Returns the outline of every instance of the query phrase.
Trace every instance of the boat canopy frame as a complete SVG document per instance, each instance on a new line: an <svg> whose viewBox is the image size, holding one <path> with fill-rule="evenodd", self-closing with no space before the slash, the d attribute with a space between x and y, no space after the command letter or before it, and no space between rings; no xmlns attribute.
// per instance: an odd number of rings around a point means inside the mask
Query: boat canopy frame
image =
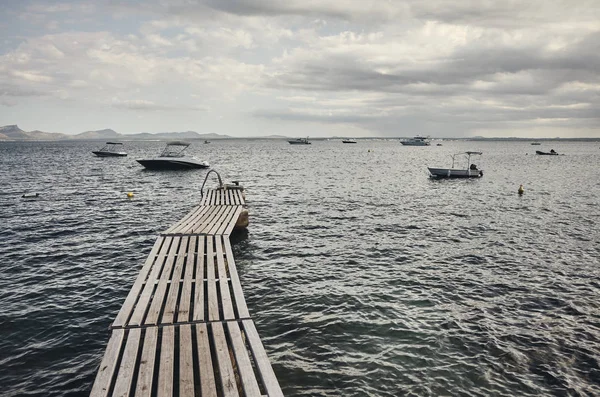
<svg viewBox="0 0 600 397"><path fill-rule="evenodd" d="M190 143L182 141L172 141L168 142L165 148L160 155L160 157L183 157L183 153L190 145Z"/></svg>
<svg viewBox="0 0 600 397"><path fill-rule="evenodd" d="M103 147L98 151L101 152L115 152L117 146L119 145L123 145L123 143L121 142L106 142L104 147Z"/></svg>
<svg viewBox="0 0 600 397"><path fill-rule="evenodd" d="M452 169L454 169L455 163L459 160L455 159L459 156L464 156L466 157L467 165L466 169L470 169L471 163L471 156L474 156L478 155L480 156L484 153L477 151L469 151L465 152L462 152L451 155L452 159Z"/></svg>

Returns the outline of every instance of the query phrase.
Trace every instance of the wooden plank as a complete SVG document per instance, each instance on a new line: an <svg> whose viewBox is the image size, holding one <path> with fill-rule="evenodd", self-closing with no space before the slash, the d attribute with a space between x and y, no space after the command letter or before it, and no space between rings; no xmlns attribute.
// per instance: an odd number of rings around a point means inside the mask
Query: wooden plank
<svg viewBox="0 0 600 397"><path fill-rule="evenodd" d="M230 205L236 205L234 197L233 190L229 189L228 192L229 197L229 201Z"/></svg>
<svg viewBox="0 0 600 397"><path fill-rule="evenodd" d="M188 324L179 326L180 342L179 354L180 358L179 369L179 396L185 396L194 397L194 382L193 361L192 332L191 325Z"/></svg>
<svg viewBox="0 0 600 397"><path fill-rule="evenodd" d="M183 233L197 223L199 219L201 219L204 214L210 210L210 207L200 207L198 211L191 217L184 222L180 222L177 227L172 230L171 233L177 233L175 234Z"/></svg>
<svg viewBox="0 0 600 397"><path fill-rule="evenodd" d="M200 210L203 208L200 206L196 206L191 210L182 218L170 227L164 232L162 232L166 234L170 233L178 227L183 224L189 221L196 213L196 211Z"/></svg>
<svg viewBox="0 0 600 397"><path fill-rule="evenodd" d="M206 219L204 223L200 226L200 224L197 228L197 232L200 233L206 234L210 234L209 231L220 218L221 217L223 212L226 208L227 207L221 206L216 206L212 217L208 219Z"/></svg>
<svg viewBox="0 0 600 397"><path fill-rule="evenodd" d="M235 357L238 372L240 376L245 397L260 397L261 393L254 372L251 361L248 354L239 326L237 322L228 322L226 325L228 329Z"/></svg>
<svg viewBox="0 0 600 397"><path fill-rule="evenodd" d="M182 249L180 245L181 237L174 237L173 242L170 249L157 286L153 296L144 324L148 325L150 324L157 325L160 312L163 306L166 291L173 266L176 260L176 256L182 255L185 251L185 247Z"/></svg>
<svg viewBox="0 0 600 397"><path fill-rule="evenodd" d="M231 361L226 339L222 323L217 322L215 323L211 323L212 332L220 378L223 394L224 397L239 396L235 375Z"/></svg>
<svg viewBox="0 0 600 397"><path fill-rule="evenodd" d="M222 220L218 227L213 228L212 233L216 235L221 235L226 229L229 225L234 214L236 210L236 206L227 206L228 210L226 217Z"/></svg>
<svg viewBox="0 0 600 397"><path fill-rule="evenodd" d="M161 323L171 324L176 317L176 313L178 302L180 283L182 276L186 259L186 254L188 245L189 237L183 236L181 240L181 244L179 248L175 268L172 275L164 311L161 321Z"/></svg>
<svg viewBox="0 0 600 397"><path fill-rule="evenodd" d="M230 212L233 207L229 206L220 206L221 209L219 217L215 220L211 227L210 227L206 233L211 235L215 235L217 230L221 227L228 217Z"/></svg>
<svg viewBox="0 0 600 397"><path fill-rule="evenodd" d="M192 298L191 294L192 290L192 285L194 281L194 267L196 255L197 236L189 236L189 244L186 258L185 271L183 281L182 292L176 319L177 322L186 322L190 320L190 310L192 302Z"/></svg>
<svg viewBox="0 0 600 397"><path fill-rule="evenodd" d="M197 219L192 223L186 226L185 228L181 229L181 233L199 233L198 229L203 227L203 226L208 220L213 218L215 214L219 207L211 206L212 207L207 207L207 211L204 212L201 217Z"/></svg>
<svg viewBox="0 0 600 397"><path fill-rule="evenodd" d="M129 325L141 325L144 316L155 286L154 282L158 277L163 266L164 266L165 258L173 242L173 237L166 237L160 252L153 267L150 275L144 287L131 318L129 321Z"/></svg>
<svg viewBox="0 0 600 397"><path fill-rule="evenodd" d="M158 328L154 327L150 327L146 329L145 334L143 347L135 393L135 397L150 397L152 391L154 376L154 366L157 350Z"/></svg>
<svg viewBox="0 0 600 397"><path fill-rule="evenodd" d="M206 237L200 236L198 239L198 251L196 265L195 291L194 308L193 317L194 321L205 321L205 313L204 306L205 302L204 291L204 278L205 254L205 243Z"/></svg>
<svg viewBox="0 0 600 397"><path fill-rule="evenodd" d="M229 289L229 284L225 264L223 253L223 245L222 240L219 236L215 238L216 247L218 275L220 292L221 292L221 300L223 311L223 317L227 320L235 318L231 297Z"/></svg>
<svg viewBox="0 0 600 397"><path fill-rule="evenodd" d="M127 296L118 314L113 322L112 327L121 327L125 324L135 304L137 298L141 291L145 281L156 258L156 254L163 245L166 240L164 237L159 237L155 242L152 249L145 262L135 282ZM168 250L168 243L170 240L166 244Z"/></svg>
<svg viewBox="0 0 600 397"><path fill-rule="evenodd" d="M230 198L230 190L226 189L223 190L224 196L224 204L227 205L231 205Z"/></svg>
<svg viewBox="0 0 600 397"><path fill-rule="evenodd" d="M116 383L112 395L114 397L128 397L130 392L133 381L134 372L136 364L138 350L141 336L141 329L135 328L130 330L128 334L124 352L116 379Z"/></svg>
<svg viewBox="0 0 600 397"><path fill-rule="evenodd" d="M120 351L122 342L124 337L125 331L121 329L115 329L113 332L101 363L91 392L90 397L99 397L108 395L110 385L114 375L118 358Z"/></svg>
<svg viewBox="0 0 600 397"><path fill-rule="evenodd" d="M283 394L263 346L252 320L244 320L242 322L247 339L260 375L266 391L269 397L283 397Z"/></svg>
<svg viewBox="0 0 600 397"><path fill-rule="evenodd" d="M210 197L208 203L208 205L212 206L215 205L215 193L214 189L211 189L210 192Z"/></svg>
<svg viewBox="0 0 600 397"><path fill-rule="evenodd" d="M227 265L229 270L229 275L235 300L235 306L236 306L239 318L249 318L250 316L246 303L242 288L237 271L234 259L230 242L228 236L221 236L225 249Z"/></svg>
<svg viewBox="0 0 600 397"><path fill-rule="evenodd" d="M173 376L174 368L173 370L174 360L174 326L167 326L162 328L162 339L159 365L158 384L158 391L157 395L163 397L168 397L173 395Z"/></svg>
<svg viewBox="0 0 600 397"><path fill-rule="evenodd" d="M230 235L233 230L242 211L243 211L243 207L241 206L235 206L231 218L230 218L228 223L224 224L224 228L218 230L217 234L225 234Z"/></svg>
<svg viewBox="0 0 600 397"><path fill-rule="evenodd" d="M219 307L217 293L217 289L215 275L215 267L213 250L214 238L213 236L206 236L207 244L206 254L207 266L207 274L206 276L207 280L208 302L208 317L209 321L219 320Z"/></svg>
<svg viewBox="0 0 600 397"><path fill-rule="evenodd" d="M207 325L203 323L196 325L197 341L197 350L199 365L199 369L201 392L201 397L216 397L217 395L216 386L212 361L209 341L207 329Z"/></svg>

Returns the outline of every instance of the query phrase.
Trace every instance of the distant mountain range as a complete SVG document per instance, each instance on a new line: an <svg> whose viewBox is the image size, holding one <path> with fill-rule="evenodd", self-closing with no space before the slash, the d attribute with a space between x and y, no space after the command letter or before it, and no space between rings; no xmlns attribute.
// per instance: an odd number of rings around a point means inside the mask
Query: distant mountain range
<svg viewBox="0 0 600 397"><path fill-rule="evenodd" d="M54 140L169 140L192 139L223 139L232 138L231 136L212 133L202 134L193 131L177 132L147 133L146 132L130 134L121 134L111 129L107 129L92 131L86 131L75 135L71 135L60 133L49 133L36 130L28 132L21 129L16 125L7 125L0 128L0 140L21 141Z"/></svg>

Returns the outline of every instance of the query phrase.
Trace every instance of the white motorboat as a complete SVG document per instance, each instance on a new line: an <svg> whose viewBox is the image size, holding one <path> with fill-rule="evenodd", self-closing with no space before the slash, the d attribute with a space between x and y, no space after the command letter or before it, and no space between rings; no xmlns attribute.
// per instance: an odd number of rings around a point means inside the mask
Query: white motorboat
<svg viewBox="0 0 600 397"><path fill-rule="evenodd" d="M471 156L482 155L482 152L477 152L467 151L469 152L459 153L452 156L452 168L437 168L427 167L430 173L432 178L477 178L483 176L483 170L480 170L475 164L471 162ZM455 168L455 163L461 162L459 160L466 161L466 169L459 168Z"/></svg>
<svg viewBox="0 0 600 397"><path fill-rule="evenodd" d="M355 144L358 142L354 139L348 138L350 139L344 139L343 138L342 143L349 144Z"/></svg>
<svg viewBox="0 0 600 397"><path fill-rule="evenodd" d="M105 146L99 150L96 151L92 151L92 153L99 157L123 157L127 156L127 152L117 151L117 147L123 146L123 143L117 142L106 142Z"/></svg>
<svg viewBox="0 0 600 397"><path fill-rule="evenodd" d="M312 143L310 141L309 143L308 137L306 138L300 138L293 140L289 140L287 141L291 144L297 144L308 145Z"/></svg>
<svg viewBox="0 0 600 397"><path fill-rule="evenodd" d="M430 140L426 137L420 136L416 136L414 137L406 140L400 141L402 145L409 146L430 146Z"/></svg>
<svg viewBox="0 0 600 397"><path fill-rule="evenodd" d="M188 169L209 168L209 163L205 161L201 161L193 157L186 157L183 153L190 143L179 141L172 141L174 142L169 142L159 157L147 159L140 159L135 160L149 170L181 170Z"/></svg>

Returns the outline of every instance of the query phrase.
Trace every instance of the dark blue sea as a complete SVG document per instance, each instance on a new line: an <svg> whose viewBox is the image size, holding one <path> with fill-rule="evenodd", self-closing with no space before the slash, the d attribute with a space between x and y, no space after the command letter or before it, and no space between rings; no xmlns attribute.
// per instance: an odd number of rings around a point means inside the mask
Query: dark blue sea
<svg viewBox="0 0 600 397"><path fill-rule="evenodd" d="M286 396L599 396L600 388L600 142L552 142L533 147L527 142L445 141L441 147L404 147L396 140L360 140L352 146L333 140L293 146L281 140L226 140L192 144L189 153L208 161L227 181L239 180L245 187L251 223L247 234L235 237L234 250L248 306ZM134 159L160 153L162 142L126 142L127 158L95 158L91 153L101 142L0 142L0 396L84 396L89 393L109 336L108 327L118 311L158 233L176 221L199 202L201 184L207 171L146 172ZM449 167L451 154L468 150L484 152L477 165L485 171L481 180L429 180L426 166ZM533 152L552 148L565 156L536 156ZM39 193L38 199L22 199L23 193ZM525 194L517 195L518 185L524 185Z"/></svg>

